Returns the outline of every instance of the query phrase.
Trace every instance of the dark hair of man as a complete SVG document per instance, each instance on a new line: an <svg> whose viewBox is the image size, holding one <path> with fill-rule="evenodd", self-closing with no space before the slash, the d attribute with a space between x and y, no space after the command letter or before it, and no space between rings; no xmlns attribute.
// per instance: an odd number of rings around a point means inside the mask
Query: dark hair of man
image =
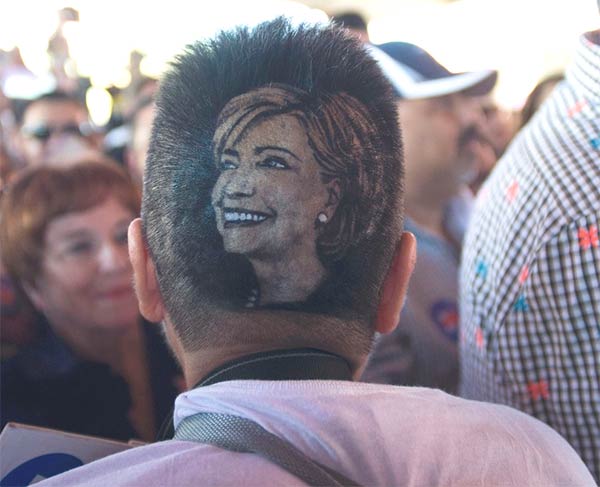
<svg viewBox="0 0 600 487"><path fill-rule="evenodd" d="M243 311L245 321L259 320L268 314L270 321L276 323L292 314L344 322L362 323L362 345L369 344L373 333L370 327L379 299L379 292L401 232L403 171L400 138L392 90L376 63L357 40L334 26L292 26L286 19L280 18L252 29L244 28L222 33L209 42L192 44L177 58L161 83L156 102L157 109L147 158L142 209L144 231L155 264L164 304L185 349L192 350L201 344L216 343L228 333L220 323L207 323L206 310L239 311L231 297L247 287L240 269L249 264L242 257L224 252L222 238L217 230L214 210L211 204L211 192L219 175L214 161L213 142L219 114L231 99L258 88L284 84L297 92L310 111L319 113L318 108L324 101L339 96L352 98L354 106L359 104L375 130L365 131L377 171L378 196L369 202L378 205L376 221L360 241L348 244L341 258L330 265L328 278L304 303ZM355 212L373 214L371 209L361 205ZM361 197L348 191L347 198Z"/></svg>

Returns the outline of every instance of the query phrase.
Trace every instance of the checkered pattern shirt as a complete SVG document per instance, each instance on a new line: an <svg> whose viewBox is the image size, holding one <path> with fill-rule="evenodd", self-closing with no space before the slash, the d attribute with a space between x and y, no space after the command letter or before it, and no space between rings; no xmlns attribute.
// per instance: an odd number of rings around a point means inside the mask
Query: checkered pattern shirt
<svg viewBox="0 0 600 487"><path fill-rule="evenodd" d="M599 31L582 36L573 65L566 71L566 80L560 84L530 123L515 139L481 192L466 237L460 274L461 301L460 306L461 323L460 340L461 380L460 393L464 397L507 404L537 417L562 434L581 456L596 479L600 483L600 251L598 231L600 227L600 35Z"/></svg>

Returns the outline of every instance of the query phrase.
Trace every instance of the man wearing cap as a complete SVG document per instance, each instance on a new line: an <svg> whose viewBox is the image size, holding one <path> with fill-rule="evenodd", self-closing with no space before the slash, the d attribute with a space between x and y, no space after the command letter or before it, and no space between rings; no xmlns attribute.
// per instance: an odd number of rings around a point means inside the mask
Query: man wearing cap
<svg viewBox="0 0 600 487"><path fill-rule="evenodd" d="M140 309L147 320L164 322L166 337L183 368L188 390L177 398L174 415L175 439L131 449L48 480L46 485L138 485L142 486L259 485L582 485L590 482L590 476L568 444L545 425L509 408L463 400L440 391L353 382L364 366L374 331L388 332L396 326L414 255L414 237L402 231L403 168L398 125L389 84L359 41L337 27L292 26L282 18L251 29L241 28L188 48L161 82L145 173L142 217L130 225L129 242Z"/></svg>
<svg viewBox="0 0 600 487"><path fill-rule="evenodd" d="M418 244L418 256L416 266L398 328L394 333L379 339L363 377L364 381L440 388L451 393L456 392L458 376L457 337L458 327L457 284L458 266L462 238L470 212L471 194L467 185L476 173L479 162L485 158L494 157L492 147L484 136L484 120L479 97L490 92L496 81L496 71L451 73L420 47L408 43L394 42L369 48L394 86L397 98L396 103L403 134L406 175L405 191L406 203L405 228L415 234Z"/></svg>

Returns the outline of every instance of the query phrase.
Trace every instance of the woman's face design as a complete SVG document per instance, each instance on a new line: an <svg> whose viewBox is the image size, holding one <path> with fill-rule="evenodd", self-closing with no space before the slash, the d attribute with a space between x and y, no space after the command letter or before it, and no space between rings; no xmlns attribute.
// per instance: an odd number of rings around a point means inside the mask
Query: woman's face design
<svg viewBox="0 0 600 487"><path fill-rule="evenodd" d="M44 313L51 323L92 328L114 329L135 324L138 316L137 302L132 285L132 269L128 258L127 241L127 228L135 215L114 198L110 198L86 211L69 213L52 220L46 231L42 273L30 295L37 308Z"/></svg>
<svg viewBox="0 0 600 487"><path fill-rule="evenodd" d="M309 146L305 130L296 118L290 115L277 115L259 122L245 131L241 137L229 137L217 159L220 174L212 193L212 203L216 212L217 227L223 239L226 252L245 254L258 259L309 248L315 252L317 234L315 223L320 212L325 212L330 220L333 212L327 209L329 194L328 186L322 182L319 167Z"/></svg>

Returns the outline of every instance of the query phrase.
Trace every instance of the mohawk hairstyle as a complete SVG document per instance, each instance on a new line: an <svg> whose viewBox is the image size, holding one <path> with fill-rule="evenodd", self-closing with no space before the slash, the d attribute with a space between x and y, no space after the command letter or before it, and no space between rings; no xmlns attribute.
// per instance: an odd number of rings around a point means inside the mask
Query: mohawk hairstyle
<svg viewBox="0 0 600 487"><path fill-rule="evenodd" d="M223 32L212 40L191 45L174 62L161 83L156 100L156 114L147 158L142 209L144 232L154 261L165 306L185 347L191 347L199 338L206 339L206 330L198 330L198 320L207 307L229 310L235 309L232 295L241 296L252 283L251 272L245 272L249 264L239 255L226 253L215 223L215 213L211 203L211 193L219 174L214 162L213 141L219 114L232 98L261 87L287 85L305 93L304 98L315 112L325 98L345 93L363 105L374 128L371 143L374 148L381 189L376 227L369 237L346 250L344 257L330 266L328 279L304 302L283 308L344 319L372 320L379 297L379 292L401 232L402 216L403 171L400 136L392 89L376 63L357 40L335 26L302 25L294 27L283 17L251 29L246 27ZM246 312L259 313L260 309Z"/></svg>

